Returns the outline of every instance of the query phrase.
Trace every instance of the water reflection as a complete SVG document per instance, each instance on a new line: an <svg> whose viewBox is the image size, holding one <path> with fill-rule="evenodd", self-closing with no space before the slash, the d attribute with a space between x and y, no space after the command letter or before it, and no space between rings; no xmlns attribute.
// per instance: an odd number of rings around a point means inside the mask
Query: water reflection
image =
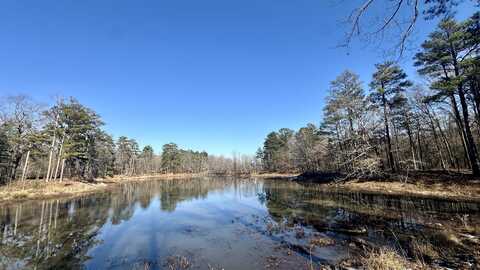
<svg viewBox="0 0 480 270"><path fill-rule="evenodd" d="M419 256L411 251L413 246L438 245L448 247L438 251L431 247L430 255L421 257L438 266L457 266L465 263L476 264L475 250L479 250L478 239L480 219L478 204L457 202L343 193L327 193L316 186L305 186L283 181L244 179L201 178L197 179L151 181L142 183L126 184L112 192L91 195L71 200L55 200L0 206L0 269L229 269L309 269L323 265L333 265L361 251L365 246L376 245L400 246L408 256Z"/></svg>

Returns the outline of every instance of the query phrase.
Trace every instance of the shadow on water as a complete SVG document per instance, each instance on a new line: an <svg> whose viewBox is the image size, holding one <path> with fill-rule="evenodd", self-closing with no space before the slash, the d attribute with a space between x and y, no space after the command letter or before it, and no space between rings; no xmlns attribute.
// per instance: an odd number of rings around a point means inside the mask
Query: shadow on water
<svg viewBox="0 0 480 270"><path fill-rule="evenodd" d="M304 186L286 181L246 179L199 178L179 180L164 180L125 184L113 192L94 194L74 199L28 202L0 207L0 269L293 269L310 269L324 265L337 265L341 262L360 256L367 248L390 246L400 251L406 257L422 261L435 267L474 267L478 263L480 211L480 205L473 203L368 194L327 192L314 185Z"/></svg>

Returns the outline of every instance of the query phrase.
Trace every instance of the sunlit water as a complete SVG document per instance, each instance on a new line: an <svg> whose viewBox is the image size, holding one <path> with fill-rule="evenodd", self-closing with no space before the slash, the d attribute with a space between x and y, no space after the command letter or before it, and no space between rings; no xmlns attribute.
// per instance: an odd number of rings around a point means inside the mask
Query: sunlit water
<svg viewBox="0 0 480 270"><path fill-rule="evenodd" d="M414 246L427 245L439 250L439 256L423 255L421 259L439 267L476 267L480 218L480 204L472 203L327 192L316 186L307 186L280 180L199 178L195 179L151 181L124 185L116 190L68 200L55 200L28 202L0 207L0 269L315 269L323 265L335 265L359 255L364 250L376 246L389 246L402 252L408 257L420 256L411 250ZM320 243L314 239L322 239L327 241Z"/></svg>

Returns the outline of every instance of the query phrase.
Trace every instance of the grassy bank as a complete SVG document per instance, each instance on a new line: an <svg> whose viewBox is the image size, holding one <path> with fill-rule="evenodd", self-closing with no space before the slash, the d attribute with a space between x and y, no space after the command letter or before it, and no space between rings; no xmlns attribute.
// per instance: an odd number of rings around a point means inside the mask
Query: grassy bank
<svg viewBox="0 0 480 270"><path fill-rule="evenodd" d="M469 179L456 175L447 177L439 175L433 177L413 177L403 180L352 180L345 182L337 183L333 182L317 184L327 191L338 192L336 191L351 192L370 193L390 195L406 195L431 198L476 201L480 202L480 179ZM112 189L122 183L147 181L154 179L175 179L205 176L205 174L156 174L154 175L132 176L117 176L110 178L100 178L92 182L65 180L63 182L53 181L48 183L40 180L28 180L24 182L17 181L5 186L0 186L0 203L12 203L20 201L39 199L45 199L61 197L74 197L84 194ZM298 174L263 173L258 174L239 176L246 178L276 179L291 180L296 178ZM323 182L313 178L311 179L302 179L302 181L311 182Z"/></svg>
<svg viewBox="0 0 480 270"><path fill-rule="evenodd" d="M355 192L391 195L404 195L433 198L473 201L480 201L480 179L467 174L457 173L433 172L415 172L408 176L402 175L397 175L381 179L366 180L356 179L341 182L329 181L325 182L319 177L313 177L307 179L300 177L298 181L316 183L328 190L336 191Z"/></svg>
<svg viewBox="0 0 480 270"><path fill-rule="evenodd" d="M71 180L67 179L61 182L55 181L46 182L41 180L36 180L16 181L4 186L0 186L0 204L12 203L29 200L57 198L61 197L66 198L78 196L85 194L102 191L107 191L119 185L124 183L148 181L155 179L176 179L198 177L208 175L204 173L200 174L184 173L178 174L160 174L136 176L115 176L111 178L99 178L92 182ZM295 174L266 173L266 174L243 175L237 176L244 178L255 177L265 179L270 179L286 178L290 179L296 176Z"/></svg>
<svg viewBox="0 0 480 270"><path fill-rule="evenodd" d="M392 182L368 181L362 182L358 181L354 181L340 184L332 185L331 186L338 189L355 192L366 192L390 195L405 195L434 198L474 201L480 201L480 180L460 184L428 183L420 181L414 183Z"/></svg>
<svg viewBox="0 0 480 270"><path fill-rule="evenodd" d="M147 181L154 179L172 179L187 178L200 176L203 174L156 174L154 175L132 176L117 176L110 178L101 178L91 182L81 181L65 180L61 182L55 181L47 182L40 180L27 180L23 182L19 181L0 187L0 203L12 203L22 201L38 199L47 199L61 197L73 197L89 193L108 190L113 188L123 183Z"/></svg>

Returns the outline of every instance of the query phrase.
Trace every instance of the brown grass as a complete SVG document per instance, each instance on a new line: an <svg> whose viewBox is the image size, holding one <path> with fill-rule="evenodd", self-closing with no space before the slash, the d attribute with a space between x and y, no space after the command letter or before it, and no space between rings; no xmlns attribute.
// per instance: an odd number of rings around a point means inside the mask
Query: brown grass
<svg viewBox="0 0 480 270"><path fill-rule="evenodd" d="M292 179L298 176L298 174L296 173L255 173L250 175L251 177L263 179Z"/></svg>
<svg viewBox="0 0 480 270"><path fill-rule="evenodd" d="M334 179L328 180L321 174L315 174L312 176L300 176L299 181L303 181L315 183L319 183L323 188L343 191L360 192L365 192L390 195L406 195L423 197L438 198L480 202L480 178L464 172L424 171L415 171L408 173L404 172L376 179L353 179L343 182L335 182Z"/></svg>
<svg viewBox="0 0 480 270"><path fill-rule="evenodd" d="M440 198L458 199L472 201L480 201L480 180L469 181L464 183L430 183L420 180L414 183L390 182L373 181L357 182L353 181L331 186L347 191L360 192L369 192L394 195L405 195L429 197Z"/></svg>
<svg viewBox="0 0 480 270"><path fill-rule="evenodd" d="M322 247L335 245L335 240L328 237L324 237L319 236L312 238L310 241L310 245L316 247Z"/></svg>
<svg viewBox="0 0 480 270"><path fill-rule="evenodd" d="M197 174L158 174L156 175L132 176L116 176L112 178L101 178L91 182L67 180L61 182L57 181L46 182L42 180L28 180L24 182L17 181L5 186L0 186L0 203L11 203L21 201L37 199L45 199L61 197L73 197L89 193L110 189L115 187L122 183L146 181L156 179L175 179L201 176Z"/></svg>
<svg viewBox="0 0 480 270"><path fill-rule="evenodd" d="M365 269L376 270L403 270L409 268L409 262L392 249L388 248L381 248L377 250L373 250L367 253L366 256L361 259L361 264Z"/></svg>
<svg viewBox="0 0 480 270"><path fill-rule="evenodd" d="M192 265L191 263L186 257L182 256L171 256L167 258L167 265L169 270L184 270L189 269Z"/></svg>
<svg viewBox="0 0 480 270"><path fill-rule="evenodd" d="M411 244L412 245L412 249L417 260L418 261L424 263L425 258L434 259L438 259L442 256L439 253L431 243L425 241L413 240Z"/></svg>

